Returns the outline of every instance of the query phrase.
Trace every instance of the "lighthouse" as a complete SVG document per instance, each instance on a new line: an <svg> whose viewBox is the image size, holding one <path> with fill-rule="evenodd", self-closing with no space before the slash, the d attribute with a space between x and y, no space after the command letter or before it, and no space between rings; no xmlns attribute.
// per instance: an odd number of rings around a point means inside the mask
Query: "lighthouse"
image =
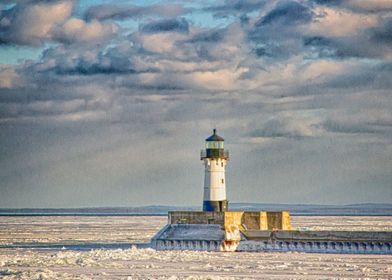
<svg viewBox="0 0 392 280"><path fill-rule="evenodd" d="M217 134L215 129L213 129L213 134L205 140L205 150L201 150L201 158L204 162L205 170L204 191L203 200L203 211L223 212L228 210L228 203L226 195L225 167L229 158L229 154L227 150L224 149L224 139Z"/></svg>

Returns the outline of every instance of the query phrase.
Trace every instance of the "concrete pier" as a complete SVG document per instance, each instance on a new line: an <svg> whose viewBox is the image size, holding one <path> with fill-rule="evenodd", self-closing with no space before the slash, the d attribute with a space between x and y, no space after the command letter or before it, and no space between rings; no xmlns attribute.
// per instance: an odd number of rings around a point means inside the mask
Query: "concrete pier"
<svg viewBox="0 0 392 280"><path fill-rule="evenodd" d="M193 250L216 251L241 251L254 252L259 251L286 252L290 251L316 253L343 253L366 254L392 254L392 231L379 232L371 231L317 231L293 230L290 223L290 217L288 212L270 212L266 211L256 212L237 211L219 212L175 211L168 214L169 223L154 236L150 245L158 250Z"/></svg>
<svg viewBox="0 0 392 280"><path fill-rule="evenodd" d="M179 224L175 225L168 224L161 233L158 234L152 239L151 246L158 250L191 250L214 251L231 251L254 252L264 251L269 252L298 252L319 253L374 254L392 254L392 232L364 232L340 231L336 232L332 231L296 231L295 234L291 234L286 231L266 231L240 232L240 236L239 240L232 239L228 241L227 237L230 237L224 229L218 225Z"/></svg>
<svg viewBox="0 0 392 280"><path fill-rule="evenodd" d="M290 216L288 211L275 212L269 211L234 211L218 212L196 211L172 211L168 213L168 220L169 224L218 224L225 228L236 227L241 230L291 230Z"/></svg>

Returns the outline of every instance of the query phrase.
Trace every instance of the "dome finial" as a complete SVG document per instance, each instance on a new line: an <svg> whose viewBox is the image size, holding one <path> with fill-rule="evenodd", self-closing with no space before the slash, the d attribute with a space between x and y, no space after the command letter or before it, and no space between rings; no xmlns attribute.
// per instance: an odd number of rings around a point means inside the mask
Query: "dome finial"
<svg viewBox="0 0 392 280"><path fill-rule="evenodd" d="M213 129L213 134L216 135L216 128Z"/></svg>

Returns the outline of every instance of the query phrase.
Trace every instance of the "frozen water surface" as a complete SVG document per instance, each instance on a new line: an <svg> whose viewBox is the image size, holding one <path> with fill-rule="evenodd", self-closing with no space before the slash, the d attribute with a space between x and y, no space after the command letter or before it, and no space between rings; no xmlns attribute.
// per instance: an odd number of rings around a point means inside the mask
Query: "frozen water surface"
<svg viewBox="0 0 392 280"><path fill-rule="evenodd" d="M150 217L142 216L15 216L11 217L0 217L0 245L13 244L35 244L39 243L48 244L79 244L92 243L96 244L105 243L125 243L123 244L148 242L151 237L167 222L167 217L161 216L154 216Z"/></svg>
<svg viewBox="0 0 392 280"><path fill-rule="evenodd" d="M0 279L168 279L330 279L392 279L392 255L362 255L291 253L250 253L178 251L156 251L152 249L132 247L130 244L147 242L166 222L166 217L88 217L80 216L76 217L0 217ZM343 230L392 230L392 217L292 217L293 225L298 228L324 230L336 229ZM110 249L98 249L107 245L111 245ZM90 250L88 246L97 249Z"/></svg>
<svg viewBox="0 0 392 280"><path fill-rule="evenodd" d="M392 216L291 216L291 221L293 225L296 229L307 230L338 230L365 231L392 231Z"/></svg>

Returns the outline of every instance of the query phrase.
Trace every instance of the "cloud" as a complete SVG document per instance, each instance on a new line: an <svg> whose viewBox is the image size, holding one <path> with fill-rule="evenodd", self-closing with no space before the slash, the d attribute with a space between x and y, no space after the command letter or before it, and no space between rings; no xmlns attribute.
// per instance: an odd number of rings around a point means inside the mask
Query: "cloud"
<svg viewBox="0 0 392 280"><path fill-rule="evenodd" d="M391 42L391 24L392 20L387 16L379 16L375 14L358 14L348 10L338 10L331 8L318 7L314 9L317 15L317 20L311 23L303 29L304 39L304 46L320 57L350 58L351 57L389 59L392 55L389 46Z"/></svg>
<svg viewBox="0 0 392 280"><path fill-rule="evenodd" d="M340 37L351 36L356 33L368 28L377 26L378 22L378 18L377 15L368 15L358 14L349 10L342 10L326 7L321 6L317 6L313 8L315 16L315 20L309 23L310 24L306 27L306 31L311 34L317 34L321 36L330 37Z"/></svg>
<svg viewBox="0 0 392 280"><path fill-rule="evenodd" d="M237 15L242 15L259 10L265 6L267 1L265 0L227 0L221 5L213 6L205 8L203 9L206 11L213 12L215 17L227 17L227 16L232 14Z"/></svg>
<svg viewBox="0 0 392 280"><path fill-rule="evenodd" d="M63 0L65 1L43 2L23 2L19 3L7 10L2 10L0 16L0 41L4 44L12 44L31 45L36 46L41 44L52 37L52 29L58 25L64 23L71 15L73 7L73 1L69 0Z"/></svg>
<svg viewBox="0 0 392 280"><path fill-rule="evenodd" d="M16 69L12 67L3 66L1 67L0 65L0 88L13 88L22 85L22 81L21 81L20 77L16 71Z"/></svg>
<svg viewBox="0 0 392 280"><path fill-rule="evenodd" d="M302 38L304 35L302 28L312 21L314 14L311 7L296 1L278 1L275 6L269 7L258 16L250 21L245 27L248 32L248 38L253 49L253 53L257 56L270 60L266 63L274 63L275 61L288 59L291 55L296 55L303 52L303 47Z"/></svg>
<svg viewBox="0 0 392 280"><path fill-rule="evenodd" d="M341 7L347 9L349 9L356 12L365 13L369 13L388 12L392 11L392 5L391 1L387 0L374 0L370 1L364 0L315 0L316 3L324 5L335 6Z"/></svg>
<svg viewBox="0 0 392 280"><path fill-rule="evenodd" d="M390 47L392 40L392 17L388 17L381 20L380 19L377 25L370 27L359 32L353 36L349 36L345 38L337 39L336 42L338 53L343 56L352 56L373 58L392 59L392 51Z"/></svg>
<svg viewBox="0 0 392 280"><path fill-rule="evenodd" d="M391 1L385 0L375 0L371 1L361 0L349 0L344 3L343 2L344 6L354 11L366 13L387 12L388 12L392 11L392 5Z"/></svg>
<svg viewBox="0 0 392 280"><path fill-rule="evenodd" d="M154 21L145 24L140 27L140 31L146 33L154 33L167 32L171 32L188 33L189 31L189 25L186 19L182 18L180 19L166 19Z"/></svg>
<svg viewBox="0 0 392 280"><path fill-rule="evenodd" d="M371 35L371 39L375 44L380 43L388 45L392 44L392 16L386 18L384 18L379 25L369 29L368 31Z"/></svg>
<svg viewBox="0 0 392 280"><path fill-rule="evenodd" d="M303 24L308 22L312 20L313 16L312 10L308 7L296 1L279 1L277 5L257 22L255 26L259 26L271 24L276 24L278 23L284 25Z"/></svg>
<svg viewBox="0 0 392 280"><path fill-rule="evenodd" d="M359 124L351 123L335 122L331 120L327 120L327 121L323 123L323 128L330 132L341 133L355 134L370 133L376 133L378 130L371 126L367 124Z"/></svg>
<svg viewBox="0 0 392 280"><path fill-rule="evenodd" d="M67 20L64 24L53 30L53 38L58 41L66 43L72 43L76 42L87 43L95 43L107 40L117 35L119 28L116 24L112 23L102 23L96 20L86 22L80 19L72 18Z"/></svg>
<svg viewBox="0 0 392 280"><path fill-rule="evenodd" d="M387 14L381 16L375 13L365 14L356 12L352 10L336 8L336 5L328 6L313 5L307 2L281 1L269 10L265 10L261 17L250 21L248 38L253 49L254 54L261 58L269 59L269 63L278 60L285 59L298 54L311 57L317 56L321 58L325 57L346 58L352 57L375 58L382 58L389 59L392 54L389 47L390 41L390 21Z"/></svg>
<svg viewBox="0 0 392 280"><path fill-rule="evenodd" d="M0 42L3 44L13 44L39 46L48 41L53 41L70 44L73 43L98 43L112 38L117 35L120 29L118 25L108 22L102 23L96 20L86 21L72 17L72 11L74 7L74 1L70 0L63 0L61 1L30 1L18 3L8 10L3 10L0 16Z"/></svg>
<svg viewBox="0 0 392 280"><path fill-rule="evenodd" d="M251 137L256 138L260 137L265 138L280 138L282 137L287 138L291 138L308 137L313 135L313 130L306 122L300 121L296 121L288 119L278 119L274 118L276 119L271 119L267 121L259 128L251 131L248 135Z"/></svg>
<svg viewBox="0 0 392 280"><path fill-rule="evenodd" d="M219 42L223 40L226 32L226 29L214 29L212 30L208 30L196 33L196 34L191 37L188 41L190 43L195 43L204 42L211 43L215 43Z"/></svg>
<svg viewBox="0 0 392 280"><path fill-rule="evenodd" d="M374 92L373 94L374 98L369 97L364 94L357 94L362 98L351 98L349 97L342 101L345 104L350 102L355 103L356 107L361 108L359 111L347 109L348 108L339 108L333 113L329 114L326 120L320 123L321 127L327 131L337 134L344 134L348 135L353 134L359 137L362 135L365 137L374 137L373 141L384 141L387 143L391 143L392 129L392 115L388 108L391 104L391 100L387 98L386 94ZM384 106L380 106L379 102L384 102Z"/></svg>
<svg viewBox="0 0 392 280"><path fill-rule="evenodd" d="M247 58L246 50L245 50L247 43L245 39L247 35L245 30L237 23L233 23L225 28L205 30L200 30L190 34L189 38L178 43L179 47L185 50L185 54L193 59L214 62L221 62L223 66L228 64L233 68L239 66L240 62Z"/></svg>
<svg viewBox="0 0 392 280"><path fill-rule="evenodd" d="M113 19L116 20L123 20L129 18L141 18L147 16L152 16L175 17L181 15L189 11L189 10L178 4L172 4L168 3L163 5L162 4L158 4L147 6L123 5L103 5L93 6L88 8L85 13L85 18L89 21L94 19L101 20Z"/></svg>

